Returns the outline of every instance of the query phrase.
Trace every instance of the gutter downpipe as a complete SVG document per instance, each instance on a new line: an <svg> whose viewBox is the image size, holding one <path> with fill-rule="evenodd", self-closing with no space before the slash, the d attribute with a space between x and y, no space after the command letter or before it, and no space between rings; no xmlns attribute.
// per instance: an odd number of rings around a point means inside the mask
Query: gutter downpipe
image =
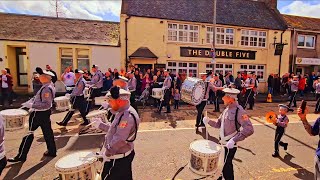
<svg viewBox="0 0 320 180"><path fill-rule="evenodd" d="M297 29L293 28L293 32L292 45L292 60L291 71L294 72L295 68L294 69L295 65L296 53L297 50L295 49L296 45L296 41L297 43L296 38L297 38L296 34L296 30Z"/></svg>
<svg viewBox="0 0 320 180"><path fill-rule="evenodd" d="M131 17L132 16L128 16L125 20L125 71L129 70L128 69L128 26L127 28L128 24L127 26L128 21Z"/></svg>
<svg viewBox="0 0 320 180"><path fill-rule="evenodd" d="M279 73L278 71L279 77L281 77L281 73L280 75L281 71L281 67L282 55L280 55L279 60ZM281 36L280 43L283 44L283 35L286 30L283 30L281 34Z"/></svg>

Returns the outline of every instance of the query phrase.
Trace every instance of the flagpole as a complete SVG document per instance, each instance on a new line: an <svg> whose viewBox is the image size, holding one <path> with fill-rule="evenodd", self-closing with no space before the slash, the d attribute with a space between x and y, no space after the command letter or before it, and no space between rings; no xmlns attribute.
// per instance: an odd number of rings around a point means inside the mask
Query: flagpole
<svg viewBox="0 0 320 180"><path fill-rule="evenodd" d="M215 56L216 56L215 48L216 38L215 39L216 33L216 19L217 15L216 11L217 7L216 9L217 4L217 0L213 0L213 35L212 46L211 50L212 58L211 62L212 66L212 71L213 75L215 72L215 68L216 60Z"/></svg>

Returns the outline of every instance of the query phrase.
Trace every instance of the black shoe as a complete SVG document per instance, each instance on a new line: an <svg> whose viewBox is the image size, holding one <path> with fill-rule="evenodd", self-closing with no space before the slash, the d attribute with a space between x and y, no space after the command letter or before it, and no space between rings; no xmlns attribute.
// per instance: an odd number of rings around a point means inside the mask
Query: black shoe
<svg viewBox="0 0 320 180"><path fill-rule="evenodd" d="M62 126L67 126L61 122L56 122L57 125Z"/></svg>
<svg viewBox="0 0 320 180"><path fill-rule="evenodd" d="M14 163L19 162L25 162L26 160L27 159L23 159L15 157L16 158L10 158L6 161Z"/></svg>
<svg viewBox="0 0 320 180"><path fill-rule="evenodd" d="M167 111L164 113L171 113L171 111Z"/></svg>
<svg viewBox="0 0 320 180"><path fill-rule="evenodd" d="M214 110L214 112L220 112L220 110Z"/></svg>
<svg viewBox="0 0 320 180"><path fill-rule="evenodd" d="M276 150L272 155L272 157L279 157L279 154Z"/></svg>
<svg viewBox="0 0 320 180"><path fill-rule="evenodd" d="M89 124L89 122L83 122L83 123L79 125L84 126L85 126Z"/></svg>
<svg viewBox="0 0 320 180"><path fill-rule="evenodd" d="M249 108L246 110L253 110L253 108Z"/></svg>
<svg viewBox="0 0 320 180"><path fill-rule="evenodd" d="M319 114L320 112L319 111L315 111L314 114Z"/></svg>
<svg viewBox="0 0 320 180"><path fill-rule="evenodd" d="M56 153L49 153L47 150L43 155L43 156L50 157L56 157Z"/></svg>
<svg viewBox="0 0 320 180"><path fill-rule="evenodd" d="M285 151L287 151L288 145L288 143L285 143L284 146L283 146Z"/></svg>

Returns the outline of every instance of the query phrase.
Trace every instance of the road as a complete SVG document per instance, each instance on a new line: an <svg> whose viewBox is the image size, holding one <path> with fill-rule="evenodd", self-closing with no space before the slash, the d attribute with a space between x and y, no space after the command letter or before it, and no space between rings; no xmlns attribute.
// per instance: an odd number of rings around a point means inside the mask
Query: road
<svg viewBox="0 0 320 180"><path fill-rule="evenodd" d="M255 133L250 137L244 141L239 143L239 147L234 161L235 173L236 179L244 180L251 179L313 179L313 161L315 149L317 145L319 137L310 137L305 131L294 112L290 114L290 122L283 140L289 143L289 152L285 153L281 148L281 158L273 158L271 155L273 151L273 143L275 127L272 125L264 123L263 114L270 110L276 110L275 104L259 104L255 111L248 112L254 125ZM180 167L184 166L190 159L189 145L195 140L205 138L205 131L203 128L200 133L196 133L193 127L194 121L192 118L195 110L190 107L184 107L170 115L157 115L150 109L141 112L142 121L137 139L135 143L136 156L133 164L134 180L160 180L171 179ZM91 134L79 135L76 133L79 122L76 121L65 129L53 126L56 137L56 143L58 150L58 156L53 159L42 157L42 153L47 149L39 129L36 133L36 136L29 154L28 159L25 163L12 164L8 164L0 179L13 179L17 180L32 179L36 180L40 179L51 180L58 177L54 164L62 157L73 152L85 150L96 151L98 150L103 140L103 134ZM19 130L14 132L6 132L6 141L5 143L8 157L15 156L25 130ZM180 179L187 180L195 179L201 177L194 174L186 167L176 176L176 180ZM208 127L209 139L217 142L218 134L218 130ZM64 116L65 112L52 115L52 121L55 122L60 120ZM314 114L308 114L309 120L314 120L319 116ZM208 113L212 117L217 117L218 114Z"/></svg>

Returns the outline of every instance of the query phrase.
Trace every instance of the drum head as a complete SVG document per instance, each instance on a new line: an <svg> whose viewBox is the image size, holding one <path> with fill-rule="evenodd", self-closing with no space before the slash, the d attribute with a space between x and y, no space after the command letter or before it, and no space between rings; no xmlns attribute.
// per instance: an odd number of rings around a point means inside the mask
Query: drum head
<svg viewBox="0 0 320 180"><path fill-rule="evenodd" d="M194 92L194 97L195 101L199 101L203 99L204 94L203 91L203 87L201 86L196 86Z"/></svg>
<svg viewBox="0 0 320 180"><path fill-rule="evenodd" d="M162 88L153 88L152 91L157 92L161 92L162 90Z"/></svg>
<svg viewBox="0 0 320 180"><path fill-rule="evenodd" d="M67 100L69 99L65 96L62 96L54 98L55 102L57 99L58 101L61 100Z"/></svg>
<svg viewBox="0 0 320 180"><path fill-rule="evenodd" d="M93 163L97 160L97 157L96 157L94 152L88 151L80 151L82 152L78 152L67 155L58 160L55 165L56 169L62 171L69 171L72 169L79 169L84 168Z"/></svg>
<svg viewBox="0 0 320 180"><path fill-rule="evenodd" d="M190 145L190 149L195 150L193 151L199 152L205 154L215 154L221 150L221 146L216 143L212 141L206 140L199 140L192 142Z"/></svg>
<svg viewBox="0 0 320 180"><path fill-rule="evenodd" d="M107 111L105 110L96 110L94 111L89 113L86 117L88 118L96 116L102 114L107 114Z"/></svg>
<svg viewBox="0 0 320 180"><path fill-rule="evenodd" d="M11 116L24 115L28 115L28 112L22 109L8 109L6 110L0 111L0 114L4 116Z"/></svg>

